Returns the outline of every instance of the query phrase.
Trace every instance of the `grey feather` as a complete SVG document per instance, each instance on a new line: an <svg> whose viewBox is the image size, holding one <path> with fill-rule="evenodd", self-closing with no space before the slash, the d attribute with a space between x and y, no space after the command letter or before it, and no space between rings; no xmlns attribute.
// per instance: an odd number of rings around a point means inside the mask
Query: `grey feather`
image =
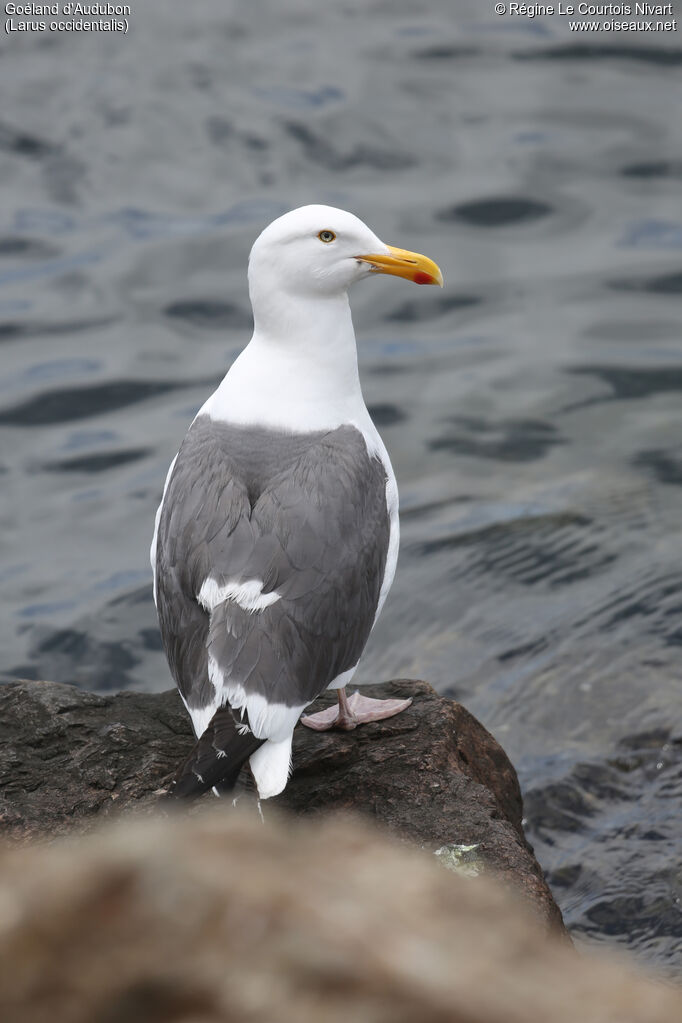
<svg viewBox="0 0 682 1023"><path fill-rule="evenodd" d="M208 651L216 659L225 677L270 701L296 706L311 702L341 673L356 665L372 628L385 570L390 528L386 497L386 472L380 459L369 455L362 433L349 424L327 432L288 434L262 428L234 426L198 416L181 446L165 496L158 529L156 567L159 621L169 663L179 688L191 709L208 706L216 697L206 668ZM208 615L195 599L208 576L221 585L253 579L263 580L263 593L276 591L282 598L256 614L244 610L230 599Z"/></svg>

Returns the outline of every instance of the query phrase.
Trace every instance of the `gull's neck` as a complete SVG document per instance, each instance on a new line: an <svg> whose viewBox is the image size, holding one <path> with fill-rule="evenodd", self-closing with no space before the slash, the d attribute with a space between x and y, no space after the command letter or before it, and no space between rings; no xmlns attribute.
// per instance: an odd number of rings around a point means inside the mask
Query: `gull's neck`
<svg viewBox="0 0 682 1023"><path fill-rule="evenodd" d="M358 370L356 344L347 293L305 298L275 292L262 296L252 288L251 294L254 313L254 333L250 342L234 363L218 388L200 411L215 419L242 425L263 425L297 432L333 428L351 421L363 429L371 424L362 395Z"/></svg>

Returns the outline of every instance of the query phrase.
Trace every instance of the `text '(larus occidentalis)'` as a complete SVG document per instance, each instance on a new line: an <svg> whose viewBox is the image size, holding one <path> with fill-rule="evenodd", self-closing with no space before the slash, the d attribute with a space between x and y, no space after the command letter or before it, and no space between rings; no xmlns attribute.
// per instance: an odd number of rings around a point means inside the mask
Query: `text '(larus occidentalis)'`
<svg viewBox="0 0 682 1023"><path fill-rule="evenodd" d="M338 690L338 706L302 719L312 729L347 728L400 713L410 700L375 700L345 692L394 578L399 544L398 492L389 457L364 403L359 377L356 344L348 298L348 287L369 275L390 274L422 284L443 284L439 267L428 257L386 245L358 217L338 209L313 204L293 211L272 222L257 239L249 256L248 279L254 319L253 337L193 421L168 472L151 548L155 599L166 656L198 739L192 753L177 772L168 794L175 797L231 791L247 759L261 799L283 791L290 771L293 730L305 708L329 687Z"/></svg>

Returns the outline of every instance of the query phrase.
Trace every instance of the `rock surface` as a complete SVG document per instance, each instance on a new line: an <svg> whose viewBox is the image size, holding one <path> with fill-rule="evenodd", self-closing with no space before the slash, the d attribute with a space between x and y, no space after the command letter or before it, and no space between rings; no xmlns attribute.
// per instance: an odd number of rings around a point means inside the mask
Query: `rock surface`
<svg viewBox="0 0 682 1023"><path fill-rule="evenodd" d="M299 725L294 739L294 772L284 793L264 805L265 811L273 805L304 816L344 810L369 816L397 836L441 853L443 860L457 861L464 854L472 871L482 868L511 882L550 925L562 930L561 916L521 828L522 800L516 773L503 750L481 724L458 703L441 697L425 682L399 680L363 688L370 696L413 696L413 705L399 716L349 732L316 733ZM164 786L194 742L187 715L175 690L160 694L124 692L109 696L91 694L71 686L46 682L21 681L0 686L0 821L4 835L17 841L91 827L96 820L126 807L151 812L157 801L156 791ZM326 695L314 709L330 703Z"/></svg>
<svg viewBox="0 0 682 1023"><path fill-rule="evenodd" d="M44 845L0 850L0 1019L13 1023L387 1023L669 1023L682 1018L682 992L639 978L631 966L615 967L577 954L554 936L544 934L519 901L489 878L465 879L438 867L434 859L346 818L303 823L271 812L264 827L257 818L209 804L190 818L184 812L142 820L131 816L97 833Z"/></svg>

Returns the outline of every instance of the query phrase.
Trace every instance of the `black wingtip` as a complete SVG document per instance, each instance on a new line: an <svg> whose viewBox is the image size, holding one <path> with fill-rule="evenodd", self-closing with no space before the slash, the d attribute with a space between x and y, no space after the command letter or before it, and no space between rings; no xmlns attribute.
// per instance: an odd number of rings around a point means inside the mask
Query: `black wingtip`
<svg viewBox="0 0 682 1023"><path fill-rule="evenodd" d="M218 710L188 757L178 770L166 793L159 798L161 802L196 799L215 787L219 787L222 794L231 791L236 784L241 768L246 761L265 741L254 736L249 727L247 714L243 719L237 719L231 708L227 706Z"/></svg>

